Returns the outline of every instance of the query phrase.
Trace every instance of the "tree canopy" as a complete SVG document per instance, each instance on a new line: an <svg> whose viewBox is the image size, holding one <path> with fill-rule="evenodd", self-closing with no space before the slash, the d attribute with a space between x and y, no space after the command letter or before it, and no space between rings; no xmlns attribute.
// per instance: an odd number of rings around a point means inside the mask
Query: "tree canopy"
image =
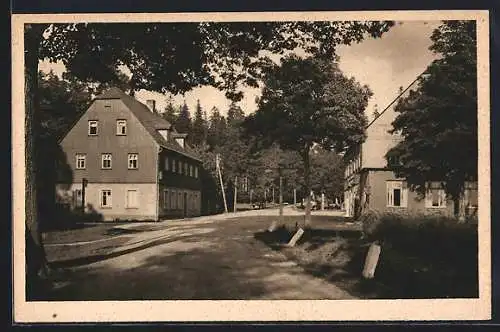
<svg viewBox="0 0 500 332"><path fill-rule="evenodd" d="M265 78L263 92L258 104L258 110L246 120L245 125L247 132L260 135L259 140L265 145L269 145L276 141L282 149L297 151L302 158L303 162L306 193L310 192L310 152L314 144L318 145L328 151L334 150L338 153L345 151L348 147L362 142L365 137L365 130L367 119L364 111L372 94L368 86L362 86L352 78L346 77L332 60L310 57L302 58L295 55L291 55L284 58L280 65L270 65L267 70ZM310 204L307 198L306 215L306 227L310 222Z"/></svg>
<svg viewBox="0 0 500 332"><path fill-rule="evenodd" d="M419 79L417 88L405 98L401 99L395 109L399 113L393 124L394 131L401 134L404 140L388 152L387 158L397 157L401 164L396 168L397 175L406 178L411 187L421 193L425 191L426 181L438 181L442 182L448 194L456 200L460 196L465 181L477 180L478 139L477 134L477 80L476 47L476 27L474 21L445 21L433 33L431 38L434 44L429 48L441 57L433 62Z"/></svg>

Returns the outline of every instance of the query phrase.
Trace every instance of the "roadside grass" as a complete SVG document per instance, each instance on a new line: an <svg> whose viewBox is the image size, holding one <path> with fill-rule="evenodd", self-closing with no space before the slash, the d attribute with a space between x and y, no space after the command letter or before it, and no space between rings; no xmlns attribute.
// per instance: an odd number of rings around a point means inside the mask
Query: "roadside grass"
<svg viewBox="0 0 500 332"><path fill-rule="evenodd" d="M42 233L42 237L45 244L65 244L79 242L93 241L112 236L120 235L131 231L119 227L125 223L102 222L104 223L91 223L79 224L79 227L71 228L72 229L46 231ZM135 230L136 233L139 230Z"/></svg>
<svg viewBox="0 0 500 332"><path fill-rule="evenodd" d="M381 228L376 237L370 236L362 238L360 230L348 231L337 231L324 229L321 222L313 223L313 228L306 230L294 247L285 247L297 229L289 222L272 232L264 230L255 233L253 237L280 252L303 267L307 272L332 282L354 295L364 298L395 299L400 298L473 298L478 296L477 267L477 250L472 240L476 234L463 227L431 221L420 221L426 228L405 221L396 225L391 218L391 223ZM381 254L374 279L366 280L362 276L365 258L371 243L383 237Z"/></svg>

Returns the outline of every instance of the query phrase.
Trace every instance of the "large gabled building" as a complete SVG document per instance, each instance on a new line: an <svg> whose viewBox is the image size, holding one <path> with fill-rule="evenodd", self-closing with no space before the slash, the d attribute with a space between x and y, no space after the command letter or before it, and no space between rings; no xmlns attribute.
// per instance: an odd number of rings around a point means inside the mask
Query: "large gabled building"
<svg viewBox="0 0 500 332"><path fill-rule="evenodd" d="M56 186L56 198L58 203L71 210L76 210L84 208L85 212L97 214L104 220L156 220L169 217L186 217L201 215L201 161L185 141L186 134L176 132L175 128L157 113L154 101L148 101L146 106L117 88L111 88L97 97L60 142L61 149L66 158L64 165L58 165L66 169Z"/></svg>
<svg viewBox="0 0 500 332"><path fill-rule="evenodd" d="M393 170L398 161L396 159L388 163L385 157L387 152L401 141L402 137L396 133L391 133L392 123L397 115L394 109L399 99L407 96L412 89L417 87L418 78L404 90L375 118L369 124L366 128L367 139L361 144L351 149L350 153L345 155L346 168L344 178L344 204L346 216L356 218L370 210L385 213L389 212L419 214L437 214L451 216L455 213L453 201L448 198L440 182L427 183L428 189L424 197L409 189L405 179L397 178ZM477 210L478 202L478 191L477 182L466 183L466 187L463 204L465 205L467 213L472 214Z"/></svg>

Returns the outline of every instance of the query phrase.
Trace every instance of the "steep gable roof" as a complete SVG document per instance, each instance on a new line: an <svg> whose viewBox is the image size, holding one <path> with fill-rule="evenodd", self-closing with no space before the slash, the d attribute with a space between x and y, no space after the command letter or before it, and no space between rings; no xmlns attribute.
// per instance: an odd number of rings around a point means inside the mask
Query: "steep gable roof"
<svg viewBox="0 0 500 332"><path fill-rule="evenodd" d="M176 152L196 160L201 161L195 152L187 145L183 148L175 141L165 140L158 130L172 130L172 135L178 135L171 123L166 120L162 117L154 113L145 105L116 87L112 87L96 97L95 100L120 99L135 116L157 143L162 147Z"/></svg>

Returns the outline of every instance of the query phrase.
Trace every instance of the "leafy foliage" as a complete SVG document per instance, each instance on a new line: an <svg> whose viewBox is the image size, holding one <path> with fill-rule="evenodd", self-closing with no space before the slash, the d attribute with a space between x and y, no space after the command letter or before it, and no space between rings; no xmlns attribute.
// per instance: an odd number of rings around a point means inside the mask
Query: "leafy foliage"
<svg viewBox="0 0 500 332"><path fill-rule="evenodd" d="M249 117L244 125L248 133L259 135L259 141L265 146L277 142L281 148L298 152L302 159L304 171L304 180L305 192L309 193L311 189L310 174L311 148L316 144L328 151L334 150L338 153L344 151L350 146L361 143L365 137L365 129L367 121L364 111L372 94L367 86L362 86L352 78L348 78L341 72L336 63L320 58L301 58L295 55L289 55L282 61L281 66L273 65L268 68L264 81L265 85L258 106L257 112ZM307 201L306 208L306 226L310 221L310 205ZM321 175L316 174L319 180Z"/></svg>
<svg viewBox="0 0 500 332"><path fill-rule="evenodd" d="M392 26L394 22L348 22L246 22L230 23L212 22L190 23L120 23L106 24L96 23L52 24L45 31L47 38L43 39L40 50L40 57L55 61L62 61L70 73L82 79L103 82L117 82L119 66L126 66L132 75L130 85L132 90L146 89L161 92L180 93L200 85L213 85L227 92L229 98L236 101L240 100L244 94L238 89L240 85L256 87L262 75L262 69L270 61L267 53L279 54L301 48L307 53L329 57L334 54L336 45L358 42L368 35L378 37Z"/></svg>
<svg viewBox="0 0 500 332"><path fill-rule="evenodd" d="M418 88L399 102L395 110L399 113L393 124L394 131L400 132L404 140L388 152L387 158L398 157L402 164L396 169L398 176L405 177L412 188L420 192L424 192L426 181L443 181L447 192L456 200L460 195L465 182L477 179L477 100L476 35L475 21L446 21L434 31L431 38L433 43L430 49L442 56L428 67L425 74L420 77Z"/></svg>

